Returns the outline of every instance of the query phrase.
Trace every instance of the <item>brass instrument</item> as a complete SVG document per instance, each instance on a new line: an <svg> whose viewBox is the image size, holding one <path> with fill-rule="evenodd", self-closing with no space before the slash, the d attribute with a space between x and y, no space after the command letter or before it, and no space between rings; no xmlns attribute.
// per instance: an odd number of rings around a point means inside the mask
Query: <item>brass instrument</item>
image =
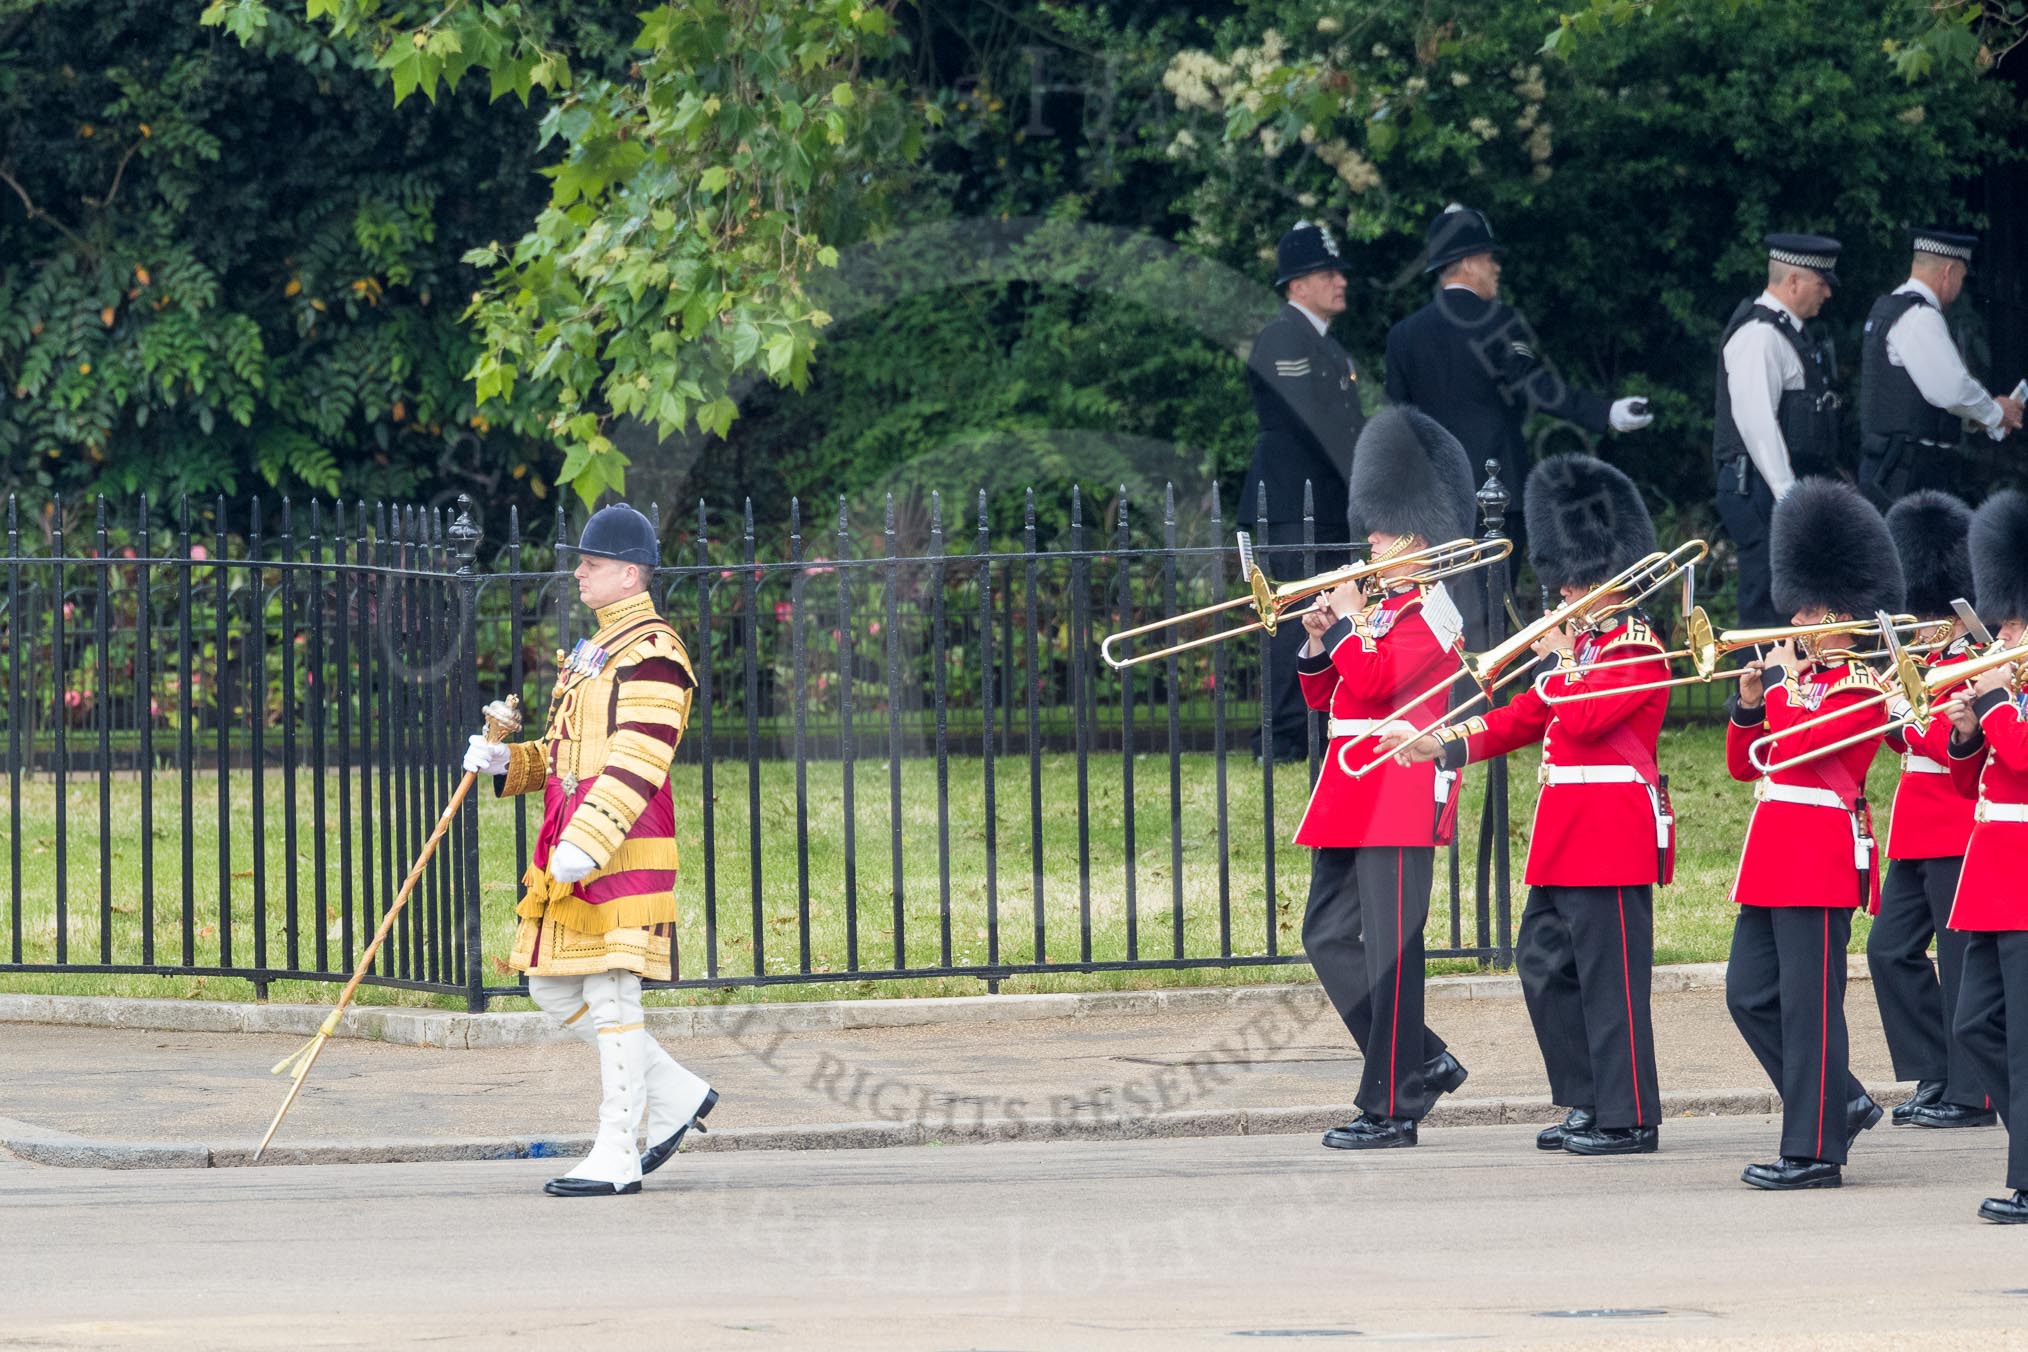
<svg viewBox="0 0 2028 1352"><path fill-rule="evenodd" d="M1748 758L1764 775L1795 768L1906 727L1927 728L1935 713L1936 697L1941 691L1974 679L1994 669L2028 661L2028 641L2008 648L1996 640L1979 656L1944 667L1925 670L1918 666L1909 650L1900 646L1890 632L1887 644L1895 659L1886 676L1891 685L1877 694L1756 739L1748 748ZM1762 758L1777 740L1841 719L1868 708L1889 704L1898 696L1910 706L1908 712L1824 746L1781 761L1765 762Z"/></svg>
<svg viewBox="0 0 2028 1352"><path fill-rule="evenodd" d="M1685 647L1658 655L1650 654L1595 663L1582 669L1587 674L1643 663L1689 659L1693 669L1690 674L1638 684L1552 696L1545 689L1547 681L1567 669L1561 667L1544 673L1536 680L1535 691L1550 706L1684 686L1736 680L1749 673L1749 667L1718 670L1718 660L1727 653L1787 641L1864 634L1877 630L1883 617L1811 625L1729 630L1714 635L1708 618L1700 606L1688 615ZM1948 628L1950 621L1918 620L1912 615L1885 617L1891 634L1908 629L1923 640L1900 651L1928 651L1948 640L1932 640L1927 631L1940 624ZM1884 648L1876 652L1825 651L1843 661L1877 660L1891 654Z"/></svg>
<svg viewBox="0 0 2028 1352"><path fill-rule="evenodd" d="M1310 608L1299 604L1344 583L1375 577L1384 572L1410 566L1415 570L1401 580L1424 586L1504 560L1512 551L1512 541L1461 538L1385 558L1332 569L1303 580L1273 583L1256 561L1250 534L1237 532L1241 572L1249 594L1113 633L1102 641L1099 654L1109 667L1119 670L1258 631L1273 635L1283 621L1299 617ZM1111 650L1114 644L1250 605L1256 617L1253 621L1144 653L1116 659Z"/></svg>
<svg viewBox="0 0 2028 1352"><path fill-rule="evenodd" d="M1460 672L1480 687L1478 693L1412 735L1410 742L1438 730L1458 713L1485 701L1528 669L1506 671L1548 633L1569 623L1595 628L1636 607L1650 595L1680 581L1688 588L1696 565L1709 554L1708 543L1695 538L1666 553L1655 551L1590 590L1520 629L1517 633L1484 653L1463 655ZM1422 692L1381 721L1382 725L1403 720L1410 711L1452 687L1458 678L1455 674ZM1394 751L1384 752L1355 770L1344 759L1353 744L1349 741L1338 751L1340 768L1354 779L1361 778L1393 757Z"/></svg>

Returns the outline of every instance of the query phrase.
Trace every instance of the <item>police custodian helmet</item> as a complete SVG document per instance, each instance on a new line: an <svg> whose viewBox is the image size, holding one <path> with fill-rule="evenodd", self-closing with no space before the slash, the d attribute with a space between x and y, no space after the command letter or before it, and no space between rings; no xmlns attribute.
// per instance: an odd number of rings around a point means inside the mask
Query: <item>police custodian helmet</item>
<svg viewBox="0 0 2028 1352"><path fill-rule="evenodd" d="M577 545L559 545L559 552L569 552L591 557L611 559L650 568L657 565L660 558L659 545L655 528L646 516L626 503L615 503L600 509L587 520Z"/></svg>

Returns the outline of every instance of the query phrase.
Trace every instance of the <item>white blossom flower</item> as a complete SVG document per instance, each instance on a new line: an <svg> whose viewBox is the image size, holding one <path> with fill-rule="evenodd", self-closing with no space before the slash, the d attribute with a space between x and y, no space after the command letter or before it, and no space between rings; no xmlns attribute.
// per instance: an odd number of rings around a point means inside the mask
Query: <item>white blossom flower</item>
<svg viewBox="0 0 2028 1352"><path fill-rule="evenodd" d="M1471 76L1465 71L1452 71L1449 78L1453 87L1461 88L1466 87L1471 83Z"/></svg>
<svg viewBox="0 0 2028 1352"><path fill-rule="evenodd" d="M1335 17L1325 16L1319 18L1316 22L1316 31L1323 34L1333 34L1342 30L1342 22Z"/></svg>

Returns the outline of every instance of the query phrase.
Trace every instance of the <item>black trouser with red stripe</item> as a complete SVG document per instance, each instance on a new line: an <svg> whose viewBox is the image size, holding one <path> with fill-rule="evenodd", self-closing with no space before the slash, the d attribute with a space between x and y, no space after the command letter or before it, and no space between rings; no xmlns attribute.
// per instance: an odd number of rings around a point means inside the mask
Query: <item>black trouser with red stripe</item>
<svg viewBox="0 0 2028 1352"><path fill-rule="evenodd" d="M1986 932L1965 933L1963 977L1953 1029L2009 1131L2006 1187L2028 1190L2028 931Z"/></svg>
<svg viewBox="0 0 2028 1352"><path fill-rule="evenodd" d="M1526 1003L1545 1064L1554 1102L1564 1107L1593 1107L1601 1128L1624 1128L1658 1124L1660 1109L1650 1001L1653 943L1653 888L1645 884L1620 887L1537 886L1530 889L1516 944L1516 961Z"/></svg>
<svg viewBox="0 0 2028 1352"><path fill-rule="evenodd" d="M1848 1070L1849 1046L1845 1015L1846 955L1852 916L1851 908L1741 906L1737 919L1726 975L1727 1004L1738 1029L1780 1094L1783 1107L1781 1156L1844 1163L1847 1157L1848 1106L1865 1092Z"/></svg>
<svg viewBox="0 0 2028 1352"><path fill-rule="evenodd" d="M1867 960L1896 1079L1906 1081L1943 1080L1945 1102L1982 1109L1988 1106L1983 1089L1961 1044L1950 1032L1957 1005L1966 935L1946 928L1963 863L1962 857L1891 860L1882 889L1880 909L1867 938ZM1938 957L1933 965L1927 951L1934 937Z"/></svg>
<svg viewBox="0 0 2028 1352"><path fill-rule="evenodd" d="M1424 1025L1425 927L1433 878L1434 847L1316 848L1303 933L1304 947L1322 985L1362 1052L1364 1066L1355 1105L1374 1117L1422 1119L1435 1101L1421 1073L1424 1063L1445 1051L1445 1043Z"/></svg>

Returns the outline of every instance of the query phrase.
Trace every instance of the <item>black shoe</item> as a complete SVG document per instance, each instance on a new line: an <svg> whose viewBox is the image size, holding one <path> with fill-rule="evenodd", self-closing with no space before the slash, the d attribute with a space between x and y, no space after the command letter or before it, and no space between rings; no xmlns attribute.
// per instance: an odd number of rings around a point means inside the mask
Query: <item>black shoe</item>
<svg viewBox="0 0 2028 1352"><path fill-rule="evenodd" d="M1848 1154L1862 1132L1876 1126L1883 1116L1883 1109L1868 1095L1863 1094L1848 1104L1847 1133L1846 1145Z"/></svg>
<svg viewBox="0 0 2028 1352"><path fill-rule="evenodd" d="M701 1134L707 1131L702 1119L710 1113L719 1099L715 1090L708 1090L705 1098L691 1120L681 1127L664 1142L651 1146L641 1154L640 1165L644 1176L653 1172L675 1154L686 1132L693 1127Z"/></svg>
<svg viewBox="0 0 2028 1352"><path fill-rule="evenodd" d="M1426 1083L1432 1091L1432 1100L1438 1095L1455 1092L1468 1079L1468 1071L1449 1050L1424 1064L1423 1071Z"/></svg>
<svg viewBox="0 0 2028 1352"><path fill-rule="evenodd" d="M1566 1132L1562 1147L1566 1152L1586 1156L1600 1156L1656 1153L1658 1149L1658 1128L1654 1126L1623 1128L1595 1128Z"/></svg>
<svg viewBox="0 0 2028 1352"><path fill-rule="evenodd" d="M1770 1164L1751 1164L1743 1171L1742 1180L1751 1186L1765 1190L1794 1190L1840 1187L1842 1182L1841 1166L1831 1162L1785 1156Z"/></svg>
<svg viewBox="0 0 2028 1352"><path fill-rule="evenodd" d="M618 1187L609 1182L565 1177L550 1179L544 1186L544 1191L549 1195L561 1197L594 1197L637 1194L641 1191L641 1183L637 1180Z"/></svg>
<svg viewBox="0 0 2028 1352"><path fill-rule="evenodd" d="M1939 1102L1918 1108L1910 1116L1910 1123L1923 1127L1942 1128L1981 1127L1994 1125L1999 1120L1995 1110L1976 1108L1948 1102Z"/></svg>
<svg viewBox="0 0 2028 1352"><path fill-rule="evenodd" d="M1596 1117L1594 1109L1587 1107L1573 1107L1567 1114L1563 1122L1545 1129L1537 1134L1536 1143L1538 1149L1548 1151L1562 1150L1567 1133L1588 1131L1596 1126Z"/></svg>
<svg viewBox="0 0 2028 1352"><path fill-rule="evenodd" d="M1940 1103L1947 1083L1942 1080L1920 1080L1910 1098L1892 1109L1892 1123L1897 1126L1907 1124L1913 1112L1919 1108Z"/></svg>
<svg viewBox="0 0 2028 1352"><path fill-rule="evenodd" d="M1981 1219L2000 1224L2019 1224L2028 1223L2028 1190L2016 1190L2009 1198L1988 1198L1979 1205L1978 1214Z"/></svg>
<svg viewBox="0 0 2028 1352"><path fill-rule="evenodd" d="M1414 1119L1377 1117L1364 1114L1349 1124L1328 1130L1323 1136L1322 1143L1327 1147L1337 1149L1378 1149L1411 1147L1417 1145L1417 1124Z"/></svg>

